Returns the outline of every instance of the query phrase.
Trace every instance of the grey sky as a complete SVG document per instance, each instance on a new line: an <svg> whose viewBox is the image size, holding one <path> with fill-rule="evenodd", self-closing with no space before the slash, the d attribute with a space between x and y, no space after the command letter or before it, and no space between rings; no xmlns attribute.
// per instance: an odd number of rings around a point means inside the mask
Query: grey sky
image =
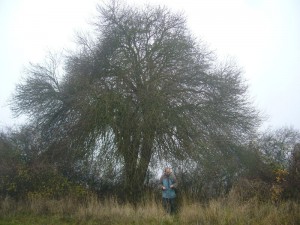
<svg viewBox="0 0 300 225"><path fill-rule="evenodd" d="M187 16L188 25L192 33L208 44L211 49L215 51L220 58L233 58L242 69L249 85L249 93L256 107L264 113L269 116L269 120L265 123L264 127L271 126L277 128L284 126L291 126L300 130L300 97L298 93L300 85L300 1L296 0L172 0L131 0L126 2L141 5L145 3L165 5L174 10L183 12ZM95 14L95 4L102 1L90 0L0 0L0 74L1 78L0 87L0 129L6 126L11 126L18 123L23 119L14 120L8 106L8 100L14 91L15 85L21 81L23 69L31 62L35 63L42 62L48 50L58 51L72 46L74 38L74 30L88 30L86 24Z"/></svg>

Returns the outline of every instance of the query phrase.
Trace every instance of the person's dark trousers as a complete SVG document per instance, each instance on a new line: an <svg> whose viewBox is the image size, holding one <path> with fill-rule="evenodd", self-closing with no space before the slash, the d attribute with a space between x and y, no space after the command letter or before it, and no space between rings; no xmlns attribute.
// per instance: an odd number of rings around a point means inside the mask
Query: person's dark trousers
<svg viewBox="0 0 300 225"><path fill-rule="evenodd" d="M175 205L175 198L163 198L163 206L167 213L172 214L174 214L176 212Z"/></svg>

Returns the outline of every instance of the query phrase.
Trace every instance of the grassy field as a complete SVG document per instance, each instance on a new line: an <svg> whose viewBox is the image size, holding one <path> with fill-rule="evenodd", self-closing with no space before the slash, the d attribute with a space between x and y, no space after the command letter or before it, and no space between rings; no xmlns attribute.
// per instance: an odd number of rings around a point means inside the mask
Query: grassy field
<svg viewBox="0 0 300 225"><path fill-rule="evenodd" d="M141 204L136 207L126 204L118 204L115 200L99 201L95 198L91 198L83 202L78 202L68 198L63 200L53 200L37 199L25 202L18 202L8 199L2 200L0 206L0 225L85 225L104 225L133 224L137 225L160 224L164 225L173 224L178 224L212 225L296 225L300 224L300 205L294 202L282 202L278 204L264 203L254 200L246 202L240 203L229 199L213 200L206 204L183 201L177 215L172 216L165 214L160 204L152 200L145 204Z"/></svg>

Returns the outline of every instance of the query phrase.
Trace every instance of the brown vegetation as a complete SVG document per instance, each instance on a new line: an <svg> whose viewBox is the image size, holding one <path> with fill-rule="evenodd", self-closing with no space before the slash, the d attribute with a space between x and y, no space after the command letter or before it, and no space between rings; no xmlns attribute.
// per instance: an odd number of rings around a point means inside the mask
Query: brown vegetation
<svg viewBox="0 0 300 225"><path fill-rule="evenodd" d="M54 224L48 221L55 220L59 224L195 224L199 225L202 224L209 225L228 224L232 225L237 224L261 225L265 224L280 225L284 224L295 225L300 221L300 206L297 202L287 201L278 204L274 204L270 202L262 202L255 198L250 199L247 201L241 201L232 193L227 199L212 200L205 204L183 200L182 205L177 215L173 216L167 215L162 208L160 203L155 201L153 198L149 198L145 203L141 203L136 207L130 204L120 204L114 199L108 199L100 202L97 197L91 196L84 201L80 201L70 198L54 200L38 198L20 202L7 198L1 201L0 208L0 224L5 221L9 224L22 224L17 222L9 222L12 221L31 221L31 225L39 222L32 222L30 218L35 217L35 221L40 221L48 220L47 224Z"/></svg>

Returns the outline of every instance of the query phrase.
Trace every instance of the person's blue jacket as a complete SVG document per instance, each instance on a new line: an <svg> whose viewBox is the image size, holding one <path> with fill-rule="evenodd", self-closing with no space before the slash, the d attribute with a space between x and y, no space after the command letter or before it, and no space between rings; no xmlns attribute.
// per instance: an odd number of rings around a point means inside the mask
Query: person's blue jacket
<svg viewBox="0 0 300 225"><path fill-rule="evenodd" d="M162 190L162 197L165 198L175 198L176 196L175 189L177 186L177 182L176 177L172 174L169 175L163 174L161 178L160 179L161 186ZM171 185L173 185L172 187L171 189ZM165 190L163 188L164 186Z"/></svg>

